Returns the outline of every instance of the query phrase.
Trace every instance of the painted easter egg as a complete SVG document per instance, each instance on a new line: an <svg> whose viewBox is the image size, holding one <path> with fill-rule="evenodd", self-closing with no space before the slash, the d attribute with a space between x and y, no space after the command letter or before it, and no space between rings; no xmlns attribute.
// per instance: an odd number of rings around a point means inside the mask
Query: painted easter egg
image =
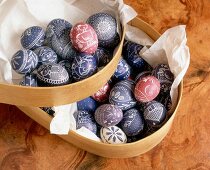
<svg viewBox="0 0 210 170"><path fill-rule="evenodd" d="M106 40L100 40L99 42L99 46L105 48L110 50L108 51L113 51L115 48L120 42L120 37L118 33L116 33L116 34L113 38Z"/></svg>
<svg viewBox="0 0 210 170"><path fill-rule="evenodd" d="M127 142L127 138L125 134L119 127L115 126L111 126L109 127L102 127L100 130L100 136L102 140L102 142L110 144L122 144Z"/></svg>
<svg viewBox="0 0 210 170"><path fill-rule="evenodd" d="M41 27L37 26L33 26L28 28L23 32L23 33L21 37L21 43L23 47L23 48L28 49L35 49L35 48L43 46L45 37L45 32Z"/></svg>
<svg viewBox="0 0 210 170"><path fill-rule="evenodd" d="M134 93L135 95L135 97L138 101L143 102L147 102L151 101L159 94L160 90L160 83L158 79L153 76L146 76L148 77L144 77L139 81L138 81L135 87Z"/></svg>
<svg viewBox="0 0 210 170"><path fill-rule="evenodd" d="M139 134L143 131L144 127L143 115L144 114L140 112L135 108L133 108L128 110L124 113L122 121L120 122L122 130L124 131L127 136L134 136Z"/></svg>
<svg viewBox="0 0 210 170"><path fill-rule="evenodd" d="M135 78L135 81L136 83L144 77L149 76L152 74L150 71L142 71L144 72L140 72Z"/></svg>
<svg viewBox="0 0 210 170"><path fill-rule="evenodd" d="M92 95L92 96L96 101L100 102L104 102L108 100L109 99L109 95L111 88L109 83L106 83L105 85L100 88L97 92Z"/></svg>
<svg viewBox="0 0 210 170"><path fill-rule="evenodd" d="M110 104L104 104L100 106L96 109L95 114L95 119L97 123L103 127L113 126L117 124L122 120L123 114L122 110L117 106Z"/></svg>
<svg viewBox="0 0 210 170"><path fill-rule="evenodd" d="M98 47L96 51L93 56L96 58L98 65L98 67L102 67L108 64L110 61L112 57L112 56L109 51L101 47Z"/></svg>
<svg viewBox="0 0 210 170"><path fill-rule="evenodd" d="M72 78L71 67L72 66L72 62L68 60L62 60L57 64L59 64L66 69L69 75L69 79L71 83Z"/></svg>
<svg viewBox="0 0 210 170"><path fill-rule="evenodd" d="M97 127L96 122L95 122L93 117L92 114L88 113L89 112L82 110L84 111L79 111L81 110L77 111L73 114L75 118L76 124L76 129L81 129L79 128L84 127L88 129L94 133L95 135L97 132Z"/></svg>
<svg viewBox="0 0 210 170"><path fill-rule="evenodd" d="M41 86L57 86L64 85L68 83L69 83L69 75L65 68L58 64L44 64L46 65L42 65L38 68L37 73L38 85Z"/></svg>
<svg viewBox="0 0 210 170"><path fill-rule="evenodd" d="M89 77L95 73L96 73L97 69L97 64L96 60L92 55L84 53L80 53L74 60L72 64L72 75L75 81L79 81L85 79Z"/></svg>
<svg viewBox="0 0 210 170"><path fill-rule="evenodd" d="M93 54L97 50L98 44L98 40L97 35L95 31L89 24L83 23L77 23L71 30L70 35L73 46L80 52L83 52L89 54Z"/></svg>
<svg viewBox="0 0 210 170"><path fill-rule="evenodd" d="M20 85L25 86L29 86L36 87L37 85L37 78L36 74L32 73L29 73L25 74L21 82L20 81Z"/></svg>
<svg viewBox="0 0 210 170"><path fill-rule="evenodd" d="M11 65L14 71L15 71L20 74L23 74L30 73L34 70L35 70L38 64L38 57L34 52L30 50L27 50L23 49L25 50L20 50L16 52L13 56L11 60Z"/></svg>
<svg viewBox="0 0 210 170"><path fill-rule="evenodd" d="M128 80L124 80L115 84L113 88L111 89L109 97L109 101L110 103L115 105L119 107L120 109L125 110L126 110L135 106L137 102L134 96L134 91L135 83L132 81Z"/></svg>
<svg viewBox="0 0 210 170"><path fill-rule="evenodd" d="M78 110L84 110L90 113L94 113L98 106L98 103L91 97L87 97L89 98L86 98L82 100L77 102L77 106Z"/></svg>

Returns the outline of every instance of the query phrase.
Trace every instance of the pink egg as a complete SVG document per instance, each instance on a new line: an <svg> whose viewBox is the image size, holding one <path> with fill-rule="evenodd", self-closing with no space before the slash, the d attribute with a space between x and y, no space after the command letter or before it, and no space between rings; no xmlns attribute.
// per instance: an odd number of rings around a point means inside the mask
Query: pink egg
<svg viewBox="0 0 210 170"><path fill-rule="evenodd" d="M139 81L137 83L135 87L134 93L135 95L135 97L138 101L143 102L147 102L151 101L159 94L160 90L160 83L158 79L156 77L152 76L147 76L143 78Z"/></svg>
<svg viewBox="0 0 210 170"><path fill-rule="evenodd" d="M106 102L104 101L108 100L110 91L111 89L109 83L107 83L102 87L94 94L92 96L96 101L101 102Z"/></svg>
<svg viewBox="0 0 210 170"><path fill-rule="evenodd" d="M71 29L70 36L73 46L80 52L89 53L87 54L92 54L97 50L98 44L98 40L97 35L95 31L89 24L83 23L78 23Z"/></svg>

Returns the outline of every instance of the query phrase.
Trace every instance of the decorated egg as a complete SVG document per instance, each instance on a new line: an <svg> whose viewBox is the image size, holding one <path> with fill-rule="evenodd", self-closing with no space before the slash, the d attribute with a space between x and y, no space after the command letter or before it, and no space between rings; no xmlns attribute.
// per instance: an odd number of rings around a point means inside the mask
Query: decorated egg
<svg viewBox="0 0 210 170"><path fill-rule="evenodd" d="M96 109L95 114L95 119L97 123L103 127L113 126L117 124L122 120L123 114L122 110L117 106L110 104L104 104L100 106Z"/></svg>
<svg viewBox="0 0 210 170"><path fill-rule="evenodd" d="M107 40L99 41L99 46L110 50L110 51L114 50L114 49L120 42L120 37L118 33L112 38Z"/></svg>
<svg viewBox="0 0 210 170"><path fill-rule="evenodd" d="M110 144L122 144L127 142L127 138L125 134L119 127L115 126L111 126L109 127L102 127L100 130L100 136L102 140L102 142Z"/></svg>
<svg viewBox="0 0 210 170"><path fill-rule="evenodd" d="M80 53L74 60L72 64L72 75L75 81L79 81L89 77L95 73L96 73L97 69L97 62L96 60L92 55L84 53Z"/></svg>
<svg viewBox="0 0 210 170"><path fill-rule="evenodd" d="M171 87L172 84L174 80L174 76L172 72L170 70L169 66L165 64L160 64L156 66L153 71L152 74L154 76L160 81L161 89L161 91L166 92L170 91Z"/></svg>
<svg viewBox="0 0 210 170"><path fill-rule="evenodd" d="M37 85L37 78L36 74L32 73L28 73L24 75L23 79L20 83L20 85L25 86L29 86L36 87Z"/></svg>
<svg viewBox="0 0 210 170"><path fill-rule="evenodd" d="M54 36L52 38L52 43L51 41L52 47L52 49L63 59L64 59L68 60L73 61L76 56L77 56L77 52L76 51L72 45L72 43L68 34L66 33L62 34L60 37Z"/></svg>
<svg viewBox="0 0 210 170"><path fill-rule="evenodd" d="M148 124L149 125L153 127L156 127L161 124L165 120L166 116L166 111L167 113L166 109L163 104L160 103L156 101L151 101L153 102L148 103L146 106L144 113L144 118L145 120Z"/></svg>
<svg viewBox="0 0 210 170"><path fill-rule="evenodd" d="M128 80L124 80L115 84L113 88L111 89L109 97L109 102L114 105L118 106L120 109L125 110L126 110L135 106L137 102L134 96L134 89L135 83L132 81Z"/></svg>
<svg viewBox="0 0 210 170"><path fill-rule="evenodd" d="M97 132L97 126L95 121L94 120L93 116L89 113L88 112L83 110L84 111L79 111L81 110L77 111L73 114L75 118L76 124L76 129L81 129L79 128L84 127L88 129L94 133L95 135Z"/></svg>
<svg viewBox="0 0 210 170"><path fill-rule="evenodd" d="M52 116L54 116L55 112L54 108L52 107L41 107L41 109L47 113Z"/></svg>
<svg viewBox="0 0 210 170"><path fill-rule="evenodd" d="M63 19L55 19L51 21L48 25L46 29L46 37L47 45L50 47L52 47L52 38L54 37L58 38L62 35L64 34L69 35L70 31L72 27L72 25L67 21Z"/></svg>
<svg viewBox="0 0 210 170"><path fill-rule="evenodd" d="M78 110L84 110L90 113L94 113L98 106L98 104L93 98L89 97L87 98L86 98L82 100L77 102L77 106Z"/></svg>
<svg viewBox="0 0 210 170"><path fill-rule="evenodd" d="M98 37L99 43L100 44L101 42L109 40L114 38L117 32L117 23L115 18L111 15L110 14L101 12L102 13L97 13L93 15L88 18L87 23L91 25L95 31Z"/></svg>
<svg viewBox="0 0 210 170"><path fill-rule="evenodd" d="M92 96L96 101L100 102L104 102L108 100L109 96L109 95L111 88L109 84L110 83L106 83L103 87L100 88L97 92L92 95Z"/></svg>
<svg viewBox="0 0 210 170"><path fill-rule="evenodd" d="M46 46L41 46L43 47L40 47L34 50L35 54L36 53L38 57L38 65L46 64L51 63L57 63L58 58L56 53L50 48Z"/></svg>
<svg viewBox="0 0 210 170"><path fill-rule="evenodd" d="M28 49L34 49L38 47L43 46L45 37L45 33L43 29L41 27L37 26L33 26L25 30L21 37L21 43L23 47L23 48Z"/></svg>
<svg viewBox="0 0 210 170"><path fill-rule="evenodd" d="M120 122L122 130L124 131L127 136L134 136L139 134L143 131L144 127L144 122L142 116L143 113L141 113L135 108L133 108L128 110L124 113L122 121Z"/></svg>
<svg viewBox="0 0 210 170"><path fill-rule="evenodd" d="M152 75L151 74L151 72L149 71L145 71L141 72L136 76L135 81L136 83L144 77Z"/></svg>
<svg viewBox="0 0 210 170"><path fill-rule="evenodd" d="M170 96L170 92L168 91L167 93L163 92L158 93L160 94L155 98L155 101L157 101L161 103L165 106L166 110L169 111L171 109L172 105L171 97Z"/></svg>
<svg viewBox="0 0 210 170"><path fill-rule="evenodd" d="M98 47L96 51L93 56L96 58L98 65L98 67L100 67L104 66L109 63L112 57L110 53L110 52L105 49L101 47Z"/></svg>
<svg viewBox="0 0 210 170"><path fill-rule="evenodd" d="M114 73L113 78L117 80L124 80L129 78L127 77L129 77L131 73L131 69L130 67L125 60L121 58Z"/></svg>
<svg viewBox="0 0 210 170"><path fill-rule="evenodd" d="M72 62L68 60L62 60L57 64L59 64L66 69L69 75L69 79L71 80L72 79L72 75L71 70Z"/></svg>
<svg viewBox="0 0 210 170"><path fill-rule="evenodd" d="M140 55L141 54L139 54L143 47L142 45L134 43L130 41L127 41L125 45L125 47L123 51L124 56L129 65L135 69L139 71L144 71L148 64Z"/></svg>
<svg viewBox="0 0 210 170"><path fill-rule="evenodd" d="M55 86L64 85L68 83L69 83L69 77L68 73L65 68L58 64L45 64L40 66L37 71L37 75L38 85L41 86Z"/></svg>
<svg viewBox="0 0 210 170"><path fill-rule="evenodd" d="M73 46L80 52L84 52L88 54L92 54L97 50L98 44L98 40L97 35L95 31L89 24L83 23L77 23L71 30L70 35Z"/></svg>
<svg viewBox="0 0 210 170"><path fill-rule="evenodd" d="M27 50L23 49L25 50L20 50L16 52L13 56L11 60L11 65L14 71L15 71L20 74L22 74L31 73L35 68L36 70L36 68L38 64L38 57L34 52L30 50Z"/></svg>
<svg viewBox="0 0 210 170"><path fill-rule="evenodd" d="M147 102L151 101L159 94L160 90L160 83L157 78L156 78L153 76L146 76L148 77L144 77L139 81L138 81L135 87L135 90L134 91L135 97L138 101L143 102Z"/></svg>

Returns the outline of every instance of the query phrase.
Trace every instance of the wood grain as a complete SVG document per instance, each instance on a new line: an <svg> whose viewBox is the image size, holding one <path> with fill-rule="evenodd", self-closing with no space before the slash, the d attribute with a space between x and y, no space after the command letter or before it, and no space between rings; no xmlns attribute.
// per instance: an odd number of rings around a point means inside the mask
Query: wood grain
<svg viewBox="0 0 210 170"><path fill-rule="evenodd" d="M210 73L210 52L209 48L210 44L210 0L153 0L126 0L125 2L135 8L141 18L150 24L162 34L166 29L179 24L183 24L187 25L188 44L190 48L191 58L191 62L190 67L184 81L184 90L182 102L175 118L171 131L163 141L156 147L147 153L137 157L126 159L107 159L93 155L74 147L54 135L50 135L48 131L37 124L18 110L16 107L2 104L0 106L0 169L4 170L11 169L15 169L31 170L36 169L40 170L47 169L53 170L62 169L106 169L176 169L181 170L210 169L210 113L209 109L210 105Z"/></svg>

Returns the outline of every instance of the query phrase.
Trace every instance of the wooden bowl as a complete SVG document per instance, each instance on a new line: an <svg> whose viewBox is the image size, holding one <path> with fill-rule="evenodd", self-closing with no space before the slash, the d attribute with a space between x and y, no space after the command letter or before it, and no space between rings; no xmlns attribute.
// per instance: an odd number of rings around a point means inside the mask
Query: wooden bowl
<svg viewBox="0 0 210 170"><path fill-rule="evenodd" d="M182 94L183 86L183 82L181 82L178 88L178 101L176 107L173 111L172 115L166 123L158 130L152 134L138 141L131 143L115 145L111 144L107 144L99 142L94 141L79 135L77 133L70 131L68 135L60 135L60 137L78 147L82 149L92 153L103 157L116 158L124 158L133 157L144 153L150 150L154 147L161 142L161 140L165 137L169 130L171 126L180 103ZM52 119L52 117L50 116L45 112L38 108L34 107L25 107L19 106L18 108L24 112L30 117L37 122L43 126L48 129L50 128L50 123ZM141 29L145 32L152 38L155 40L160 36L160 34L143 21L137 18L135 18L131 23L132 25L137 27Z"/></svg>
<svg viewBox="0 0 210 170"><path fill-rule="evenodd" d="M40 107L55 106L67 104L75 102L83 99L90 96L100 89L111 77L116 69L121 56L123 45L125 35L125 31L123 28L122 38L118 48L115 54L110 62L101 70L92 76L84 80L74 83L62 86L52 87L30 87L17 85L5 84L0 83L0 103L13 104L11 105L27 106Z"/></svg>

